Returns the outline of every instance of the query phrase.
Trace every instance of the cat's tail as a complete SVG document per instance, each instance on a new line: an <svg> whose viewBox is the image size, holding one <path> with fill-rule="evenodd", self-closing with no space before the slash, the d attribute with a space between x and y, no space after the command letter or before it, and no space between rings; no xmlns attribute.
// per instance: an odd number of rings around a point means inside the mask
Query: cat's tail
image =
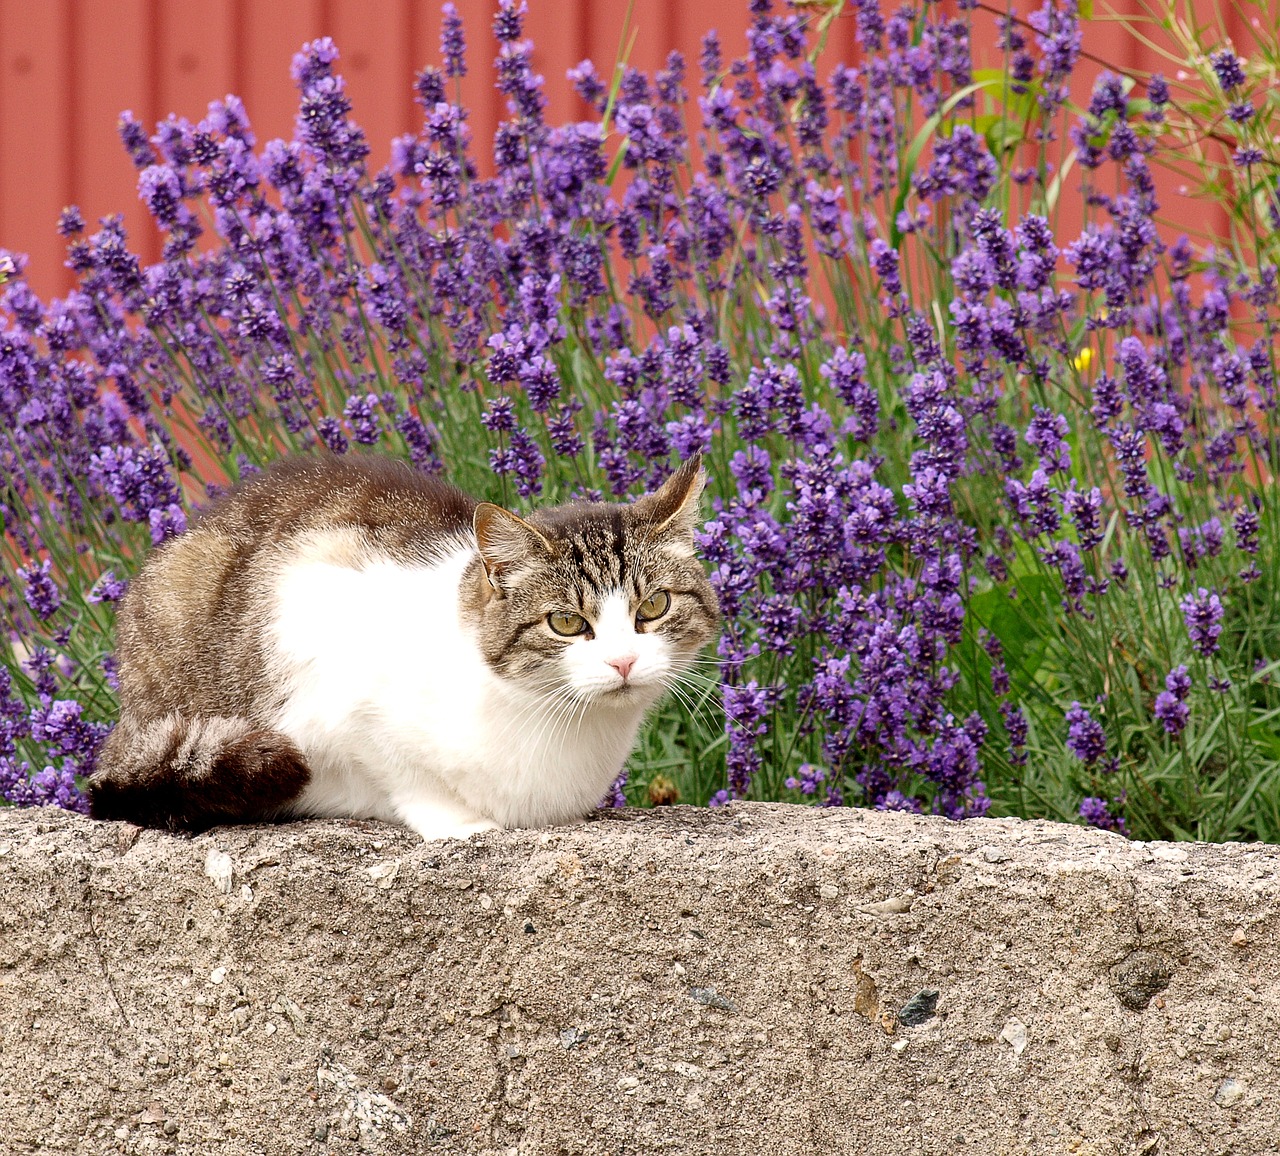
<svg viewBox="0 0 1280 1156"><path fill-rule="evenodd" d="M126 820L144 826L197 832L216 825L276 817L303 791L310 779L310 770L299 748L284 734L260 728L247 719L228 717L187 718L177 714L143 722L124 715L98 752L97 769L88 781L90 813L94 818Z"/></svg>

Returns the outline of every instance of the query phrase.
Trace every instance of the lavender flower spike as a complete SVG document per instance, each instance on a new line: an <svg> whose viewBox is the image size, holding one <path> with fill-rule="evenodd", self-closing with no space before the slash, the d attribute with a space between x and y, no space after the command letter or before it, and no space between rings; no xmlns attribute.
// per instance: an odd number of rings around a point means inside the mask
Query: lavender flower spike
<svg viewBox="0 0 1280 1156"><path fill-rule="evenodd" d="M1188 594L1179 602L1193 647L1202 656L1208 657L1217 652L1222 628L1221 623L1224 616L1224 608L1217 593L1200 586L1194 595Z"/></svg>

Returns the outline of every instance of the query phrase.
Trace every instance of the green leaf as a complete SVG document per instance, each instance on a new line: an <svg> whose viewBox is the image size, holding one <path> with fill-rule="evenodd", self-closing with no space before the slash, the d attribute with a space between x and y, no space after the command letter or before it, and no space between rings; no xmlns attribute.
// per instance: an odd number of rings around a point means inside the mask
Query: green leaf
<svg viewBox="0 0 1280 1156"><path fill-rule="evenodd" d="M1015 123L1006 115L988 115L975 118L974 127L983 134L992 153L998 156L1015 148L1025 140L1021 126Z"/></svg>
<svg viewBox="0 0 1280 1156"><path fill-rule="evenodd" d="M1014 581L1019 596L1010 599L1007 587L1000 587L977 593L969 599L969 615L977 626L983 626L1000 641L1011 677L1025 684L1030 682L1042 664L1047 650L1047 639L1057 636L1058 631L1052 608L1056 593L1056 582L1051 578L1039 575L1027 575Z"/></svg>
<svg viewBox="0 0 1280 1156"><path fill-rule="evenodd" d="M1249 725L1247 732L1249 739L1263 749L1269 757L1280 761L1280 736L1269 726L1264 723L1255 722Z"/></svg>

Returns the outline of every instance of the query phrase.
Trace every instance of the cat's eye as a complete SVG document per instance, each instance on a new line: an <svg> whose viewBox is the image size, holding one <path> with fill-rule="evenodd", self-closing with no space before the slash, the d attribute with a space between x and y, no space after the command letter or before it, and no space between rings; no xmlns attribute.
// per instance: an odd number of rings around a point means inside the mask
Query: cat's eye
<svg viewBox="0 0 1280 1156"><path fill-rule="evenodd" d="M559 635L569 637L583 634L588 628L588 623L582 615L571 612L552 612L547 619L549 625L553 632Z"/></svg>
<svg viewBox="0 0 1280 1156"><path fill-rule="evenodd" d="M653 621L667 613L671 602L669 594L665 591L660 591L642 602L636 611L636 616L639 621Z"/></svg>

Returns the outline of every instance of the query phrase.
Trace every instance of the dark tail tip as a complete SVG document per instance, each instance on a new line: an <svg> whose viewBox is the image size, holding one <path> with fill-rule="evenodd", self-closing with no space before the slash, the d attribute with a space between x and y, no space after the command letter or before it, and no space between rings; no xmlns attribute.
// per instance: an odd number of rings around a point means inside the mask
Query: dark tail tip
<svg viewBox="0 0 1280 1156"><path fill-rule="evenodd" d="M240 737L214 746L215 733L226 731L226 727L201 726L202 721L165 720L169 731L160 753L152 743L147 761L124 759L97 772L88 782L90 815L96 819L125 820L146 827L197 832L222 824L273 818L302 792L310 780L310 770L303 755L287 736L274 731L240 729ZM208 741L202 750L201 739L207 735Z"/></svg>

